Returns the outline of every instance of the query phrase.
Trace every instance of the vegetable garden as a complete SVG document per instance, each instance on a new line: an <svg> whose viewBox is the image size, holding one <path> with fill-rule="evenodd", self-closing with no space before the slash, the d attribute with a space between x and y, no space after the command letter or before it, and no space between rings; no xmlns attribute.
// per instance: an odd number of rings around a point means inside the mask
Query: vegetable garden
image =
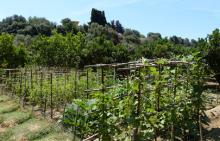
<svg viewBox="0 0 220 141"><path fill-rule="evenodd" d="M177 61L162 59L149 60L144 58L138 61L125 63L107 64L101 64L85 66L83 70L76 69L44 68L1 69L1 86L2 92L9 91L11 96L19 98L21 106L30 105L41 110L46 117L49 114L52 119L55 111L59 111L63 113L62 120L65 127L66 127L79 137L86 140L99 138L104 141L113 140L131 140L135 141L148 140L185 140L203 140L202 128L204 107L204 79L206 76L206 66L199 53L187 58L182 58Z"/></svg>

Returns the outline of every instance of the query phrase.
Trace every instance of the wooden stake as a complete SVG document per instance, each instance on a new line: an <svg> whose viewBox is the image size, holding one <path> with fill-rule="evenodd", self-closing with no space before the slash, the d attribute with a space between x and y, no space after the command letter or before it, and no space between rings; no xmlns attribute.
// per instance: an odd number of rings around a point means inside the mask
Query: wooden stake
<svg viewBox="0 0 220 141"><path fill-rule="evenodd" d="M51 72L50 77L50 93L51 91L50 96L50 102L51 102L50 104L51 108L50 106L51 110L51 120L53 117L53 75Z"/></svg>

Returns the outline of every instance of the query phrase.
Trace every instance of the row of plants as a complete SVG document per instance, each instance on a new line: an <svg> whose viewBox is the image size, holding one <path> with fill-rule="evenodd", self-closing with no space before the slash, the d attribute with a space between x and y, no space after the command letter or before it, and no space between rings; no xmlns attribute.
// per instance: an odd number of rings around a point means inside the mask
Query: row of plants
<svg viewBox="0 0 220 141"><path fill-rule="evenodd" d="M89 70L82 72L74 69L66 71L62 71L58 72L55 70L48 70L44 68L43 69L33 68L21 68L19 69L10 69L2 70L1 77L3 81L0 83L5 83L7 90L12 92L11 95L19 98L23 106L26 104L31 104L34 106L39 106L45 113L47 109L51 108L59 110L62 110L62 108L65 108L67 103L71 103L73 99L78 98L87 98L87 94L83 91L91 87L95 87L99 88L99 82L96 74ZM90 83L95 81L98 83Z"/></svg>
<svg viewBox="0 0 220 141"><path fill-rule="evenodd" d="M103 90L96 92L92 92L89 99L83 99L79 98L75 99L73 103L69 105L65 113L64 120L65 125L71 128L74 133L82 138L86 138L93 135L97 135L103 140L130 140L141 141L157 139L159 137L166 139L175 140L179 139L188 140L197 140L203 136L201 123L206 122L202 116L203 116L205 96L203 94L205 90L204 87L204 78L207 74L206 70L206 66L200 52L191 56L182 59L185 63L170 65L167 60L161 59L156 62L157 66L151 66L146 60L142 60L146 67L138 68L130 72L129 77L127 77L123 80L119 80L114 85L114 89L106 90L105 80L102 84Z"/></svg>
<svg viewBox="0 0 220 141"><path fill-rule="evenodd" d="M204 78L207 74L206 66L201 53L197 53L192 56L177 59L182 63L171 64L165 59L158 59L155 66L150 64L146 59L142 59L143 66L132 69L124 76L116 77L122 74L117 74L116 68L105 67L86 69L82 72L74 70L67 71L62 73L55 70L39 69L30 69L5 70L3 77L8 89L13 92L12 94L18 96L23 104L29 103L35 106L39 106L45 113L50 107L51 113L55 109L59 110L64 108L63 122L66 127L72 130L73 133L81 138L85 138L90 136L96 134L103 140L151 140L160 137L166 139L174 140L178 138L189 139L202 137L202 133L201 122L205 122L202 117L204 109Z"/></svg>

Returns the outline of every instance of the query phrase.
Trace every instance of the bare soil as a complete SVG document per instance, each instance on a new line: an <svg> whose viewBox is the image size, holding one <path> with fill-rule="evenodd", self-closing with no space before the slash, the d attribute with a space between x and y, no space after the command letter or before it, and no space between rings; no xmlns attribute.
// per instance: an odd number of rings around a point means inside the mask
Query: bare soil
<svg viewBox="0 0 220 141"><path fill-rule="evenodd" d="M205 111L205 113L207 116L209 123L208 121L208 125L203 125L203 126L206 131L205 135L204 133L205 139L207 141L220 141L220 105L217 106L209 110Z"/></svg>

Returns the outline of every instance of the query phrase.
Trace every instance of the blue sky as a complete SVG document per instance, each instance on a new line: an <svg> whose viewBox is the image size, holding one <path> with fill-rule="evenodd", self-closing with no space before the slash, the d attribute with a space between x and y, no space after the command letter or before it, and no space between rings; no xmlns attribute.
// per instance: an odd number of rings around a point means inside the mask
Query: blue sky
<svg viewBox="0 0 220 141"><path fill-rule="evenodd" d="M89 22L90 18L90 12L92 8L96 8L105 11L108 22L114 19L118 20L122 23L124 27L129 28L135 29L141 32L142 34L147 35L148 32L160 32L163 37L175 35L185 37L198 39L196 38L201 37L206 37L206 35L210 33L216 28L220 28L220 0L2 0L0 7L0 20L8 16L15 14L22 15L27 18L31 16L44 17L54 22L58 23L64 18L68 17L74 20L78 20L81 24Z"/></svg>

